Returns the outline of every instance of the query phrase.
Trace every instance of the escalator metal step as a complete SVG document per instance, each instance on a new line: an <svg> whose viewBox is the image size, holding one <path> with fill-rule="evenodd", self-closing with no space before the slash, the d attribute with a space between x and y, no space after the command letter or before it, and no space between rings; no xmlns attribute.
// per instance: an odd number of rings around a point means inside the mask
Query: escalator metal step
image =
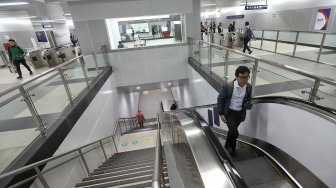
<svg viewBox="0 0 336 188"><path fill-rule="evenodd" d="M263 157L259 157L257 158L251 159L238 162L234 163L238 171L242 176L245 181L248 185L248 186L252 186L282 179L277 173L268 163Z"/></svg>
<svg viewBox="0 0 336 188"><path fill-rule="evenodd" d="M274 181L261 184L253 186L250 187L252 188L290 188L294 187L292 185L288 183L288 181L284 179L282 179Z"/></svg>

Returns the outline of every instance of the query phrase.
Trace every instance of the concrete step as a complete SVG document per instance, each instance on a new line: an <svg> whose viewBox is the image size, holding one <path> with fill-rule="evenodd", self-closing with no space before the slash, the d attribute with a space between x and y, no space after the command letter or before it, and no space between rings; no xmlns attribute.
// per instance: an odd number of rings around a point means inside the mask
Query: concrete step
<svg viewBox="0 0 336 188"><path fill-rule="evenodd" d="M136 177L120 178L117 180L113 180L105 179L105 181L100 180L87 182L79 183L75 186L78 187L86 188L92 187L96 188L107 187L128 187L125 185L135 184L139 184L139 182L146 181L151 181L152 179L153 174L151 173L149 174L148 174ZM167 173L164 173L165 177L165 181L169 182L168 178Z"/></svg>
<svg viewBox="0 0 336 188"><path fill-rule="evenodd" d="M114 165L106 166L98 167L100 168L94 170L94 172L103 170L112 169L131 169L135 167L139 167L143 166L152 165L154 164L154 161L148 161L140 163L128 164L130 165L125 164L121 165L116 164Z"/></svg>

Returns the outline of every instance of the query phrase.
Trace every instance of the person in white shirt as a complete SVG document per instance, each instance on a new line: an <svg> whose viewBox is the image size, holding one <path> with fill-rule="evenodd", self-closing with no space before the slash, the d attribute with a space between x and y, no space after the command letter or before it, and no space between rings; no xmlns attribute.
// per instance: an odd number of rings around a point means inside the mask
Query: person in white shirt
<svg viewBox="0 0 336 188"><path fill-rule="evenodd" d="M236 140L239 136L238 127L240 123L244 121L246 116L246 109L250 107L249 102L251 98L251 94L252 86L248 82L250 75L250 71L248 67L244 66L239 66L235 72L235 78L234 80L223 85L223 88L220 93L217 99L217 106L220 117L223 122L227 125L229 130L228 133L225 145L225 148L233 155L235 154L236 144Z"/></svg>

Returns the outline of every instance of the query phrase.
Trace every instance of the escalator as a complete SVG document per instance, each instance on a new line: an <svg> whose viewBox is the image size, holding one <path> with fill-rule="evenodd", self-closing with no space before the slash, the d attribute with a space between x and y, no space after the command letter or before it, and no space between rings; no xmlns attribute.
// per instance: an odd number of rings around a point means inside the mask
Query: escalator
<svg viewBox="0 0 336 188"><path fill-rule="evenodd" d="M225 169L221 178L228 177L231 183L223 187L241 187L264 188L274 187L279 188L304 187L328 187L324 182L311 171L285 152L273 145L262 140L242 135L240 135L237 144L236 153L231 155L224 147L227 131L217 128L208 126L208 123L202 118L209 114L205 113L201 116L197 109L205 108L208 113L209 105L202 107L196 107L171 111L167 108L164 108L160 118L163 126L161 132L163 138L167 140L164 144L167 153L172 153L173 158L175 158L176 168L176 172L180 174L183 184L187 187L220 187L219 176L210 178L208 175L214 171L221 171L222 167ZM202 165L209 166L202 170ZM197 171L198 173L190 174L191 170L193 172ZM217 160L217 166L212 165ZM216 154L216 158L211 157ZM214 182L219 184L210 184Z"/></svg>
<svg viewBox="0 0 336 188"><path fill-rule="evenodd" d="M237 146L236 151L234 155L229 154L226 149L225 151L236 169L243 178L249 187L253 187L264 188L272 187L285 188L298 187L278 165L270 158L261 151L241 141L237 141ZM225 144L226 134L220 133L224 131L214 128L212 129L222 146Z"/></svg>

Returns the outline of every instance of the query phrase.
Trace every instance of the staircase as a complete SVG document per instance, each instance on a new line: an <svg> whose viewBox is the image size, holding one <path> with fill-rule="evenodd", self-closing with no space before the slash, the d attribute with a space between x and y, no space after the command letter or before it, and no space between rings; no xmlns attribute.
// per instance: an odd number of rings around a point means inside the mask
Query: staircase
<svg viewBox="0 0 336 188"><path fill-rule="evenodd" d="M101 188L105 187L120 188L150 188L152 185L152 181L154 165L155 148L148 148L150 149L145 149L126 152L116 154L109 159L91 173L89 177L83 179L81 183L76 184L76 187L81 188ZM163 153L163 171L164 177L165 187L169 187L169 183L166 163Z"/></svg>

